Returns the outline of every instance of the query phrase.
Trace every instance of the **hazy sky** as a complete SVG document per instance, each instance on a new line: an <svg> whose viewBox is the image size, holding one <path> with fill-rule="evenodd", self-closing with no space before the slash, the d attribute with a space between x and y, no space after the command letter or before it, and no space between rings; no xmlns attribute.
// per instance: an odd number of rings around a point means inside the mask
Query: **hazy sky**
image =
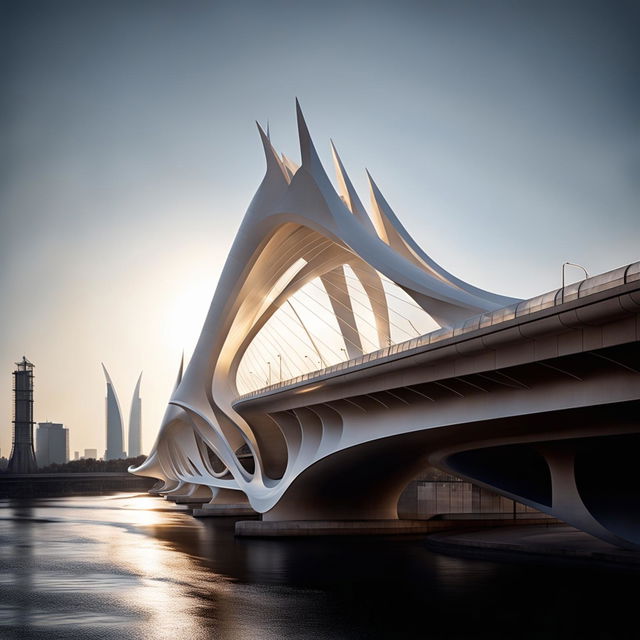
<svg viewBox="0 0 640 640"><path fill-rule="evenodd" d="M364 167L368 167L395 211L419 243L448 270L482 288L526 298L559 286L561 263L566 260L581 263L594 274L640 259L640 37L640 3L605 0L504 2L467 1L365 2L43 1L0 2L0 298L3 304L0 358L0 447L7 456L11 446L12 364L24 354L36 364L35 418L64 422L71 430L71 451L93 446L104 452L104 384L100 361L110 369L126 418L136 377L143 370L143 446L151 446L172 385L181 350L192 350L232 239L265 168L254 120L269 121L275 147L297 159L294 97L299 96L320 155L330 169L328 140L331 135L366 202Z"/></svg>

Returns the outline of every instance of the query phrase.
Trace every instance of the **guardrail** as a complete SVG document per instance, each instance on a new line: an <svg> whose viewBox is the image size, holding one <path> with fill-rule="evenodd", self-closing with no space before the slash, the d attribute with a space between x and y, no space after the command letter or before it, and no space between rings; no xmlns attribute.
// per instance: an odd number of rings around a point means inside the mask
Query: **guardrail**
<svg viewBox="0 0 640 640"><path fill-rule="evenodd" d="M236 398L235 402L252 398L272 391L281 389L348 369L356 368L363 364L444 340L486 327L490 327L504 322L578 299L584 298L599 292L640 280L640 261L592 277L494 311L481 314L471 317L458 327L440 329L406 341L389 346L331 366L313 371L257 389Z"/></svg>

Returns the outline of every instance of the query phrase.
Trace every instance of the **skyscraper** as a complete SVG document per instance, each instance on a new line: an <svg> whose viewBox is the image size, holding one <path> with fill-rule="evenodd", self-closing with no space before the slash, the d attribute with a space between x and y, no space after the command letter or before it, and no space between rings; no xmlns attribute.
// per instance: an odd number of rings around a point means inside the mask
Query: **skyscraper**
<svg viewBox="0 0 640 640"><path fill-rule="evenodd" d="M106 380L107 388L107 394L105 402L106 406L106 443L105 460L125 458L126 454L123 450L123 427L122 416L118 399L113 384L104 364L102 364Z"/></svg>
<svg viewBox="0 0 640 640"><path fill-rule="evenodd" d="M38 424L36 432L36 459L39 467L44 467L54 463L64 464L69 461L69 429L64 427L62 423L43 422Z"/></svg>
<svg viewBox="0 0 640 640"><path fill-rule="evenodd" d="M131 405L129 421L128 442L128 457L136 457L142 454L141 437L141 407L140 388L142 373L141 372L134 390Z"/></svg>
<svg viewBox="0 0 640 640"><path fill-rule="evenodd" d="M31 473L36 471L37 467L33 443L33 373L34 365L23 356L22 362L16 362L17 368L13 373L14 379L14 427L12 452L7 469L9 473Z"/></svg>

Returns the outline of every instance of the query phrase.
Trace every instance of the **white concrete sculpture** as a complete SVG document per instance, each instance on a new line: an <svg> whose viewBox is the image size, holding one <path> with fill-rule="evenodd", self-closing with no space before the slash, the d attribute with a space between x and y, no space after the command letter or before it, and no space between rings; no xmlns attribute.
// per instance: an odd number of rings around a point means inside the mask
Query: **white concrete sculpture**
<svg viewBox="0 0 640 640"><path fill-rule="evenodd" d="M479 289L446 272L417 245L399 221L369 175L373 221L369 218L332 144L332 150L340 193L335 191L317 155L298 103L298 129L302 162L301 167L276 153L267 134L258 126L266 158L267 172L247 211L224 268L198 342L184 375L181 370L149 459L131 472L164 480L162 491L184 496L204 491L212 494L212 502L234 502L234 495L246 494L252 507L262 513L272 510L297 477L317 461L343 448L339 415L316 416L317 427L302 434L293 424L275 423L269 415L252 415L250 420L242 417L232 406L239 395L236 382L238 367L248 346L272 315L306 284L319 277L325 288L332 290L331 303L350 359L363 353L343 272L347 264L357 277L373 308L379 346L389 345L389 315L380 273L401 288L442 327L456 326L472 316L504 307L518 301ZM237 455L239 451L249 451L253 468Z"/></svg>

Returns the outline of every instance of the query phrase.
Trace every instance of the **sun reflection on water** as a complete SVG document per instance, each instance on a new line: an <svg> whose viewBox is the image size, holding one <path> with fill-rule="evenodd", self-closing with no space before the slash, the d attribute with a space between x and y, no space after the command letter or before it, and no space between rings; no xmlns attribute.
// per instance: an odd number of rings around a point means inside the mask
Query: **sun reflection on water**
<svg viewBox="0 0 640 640"><path fill-rule="evenodd" d="M189 535L189 545L197 549L201 525L184 512L170 509L161 499L148 496L119 495L115 497L68 498L63 506L56 506L55 500L27 511L20 505L20 518L0 522L0 543L10 541L10 546L3 546L3 557L16 565L3 567L3 579L0 583L0 637L4 638L2 629L16 628L21 639L42 637L44 627L56 637L66 637L74 629L103 629L105 639L128 637L162 640L210 638L210 628L219 624L208 608L218 609L227 594L227 579L201 567L191 555L177 548L171 539L177 529ZM13 528L15 536L1 526Z"/></svg>

